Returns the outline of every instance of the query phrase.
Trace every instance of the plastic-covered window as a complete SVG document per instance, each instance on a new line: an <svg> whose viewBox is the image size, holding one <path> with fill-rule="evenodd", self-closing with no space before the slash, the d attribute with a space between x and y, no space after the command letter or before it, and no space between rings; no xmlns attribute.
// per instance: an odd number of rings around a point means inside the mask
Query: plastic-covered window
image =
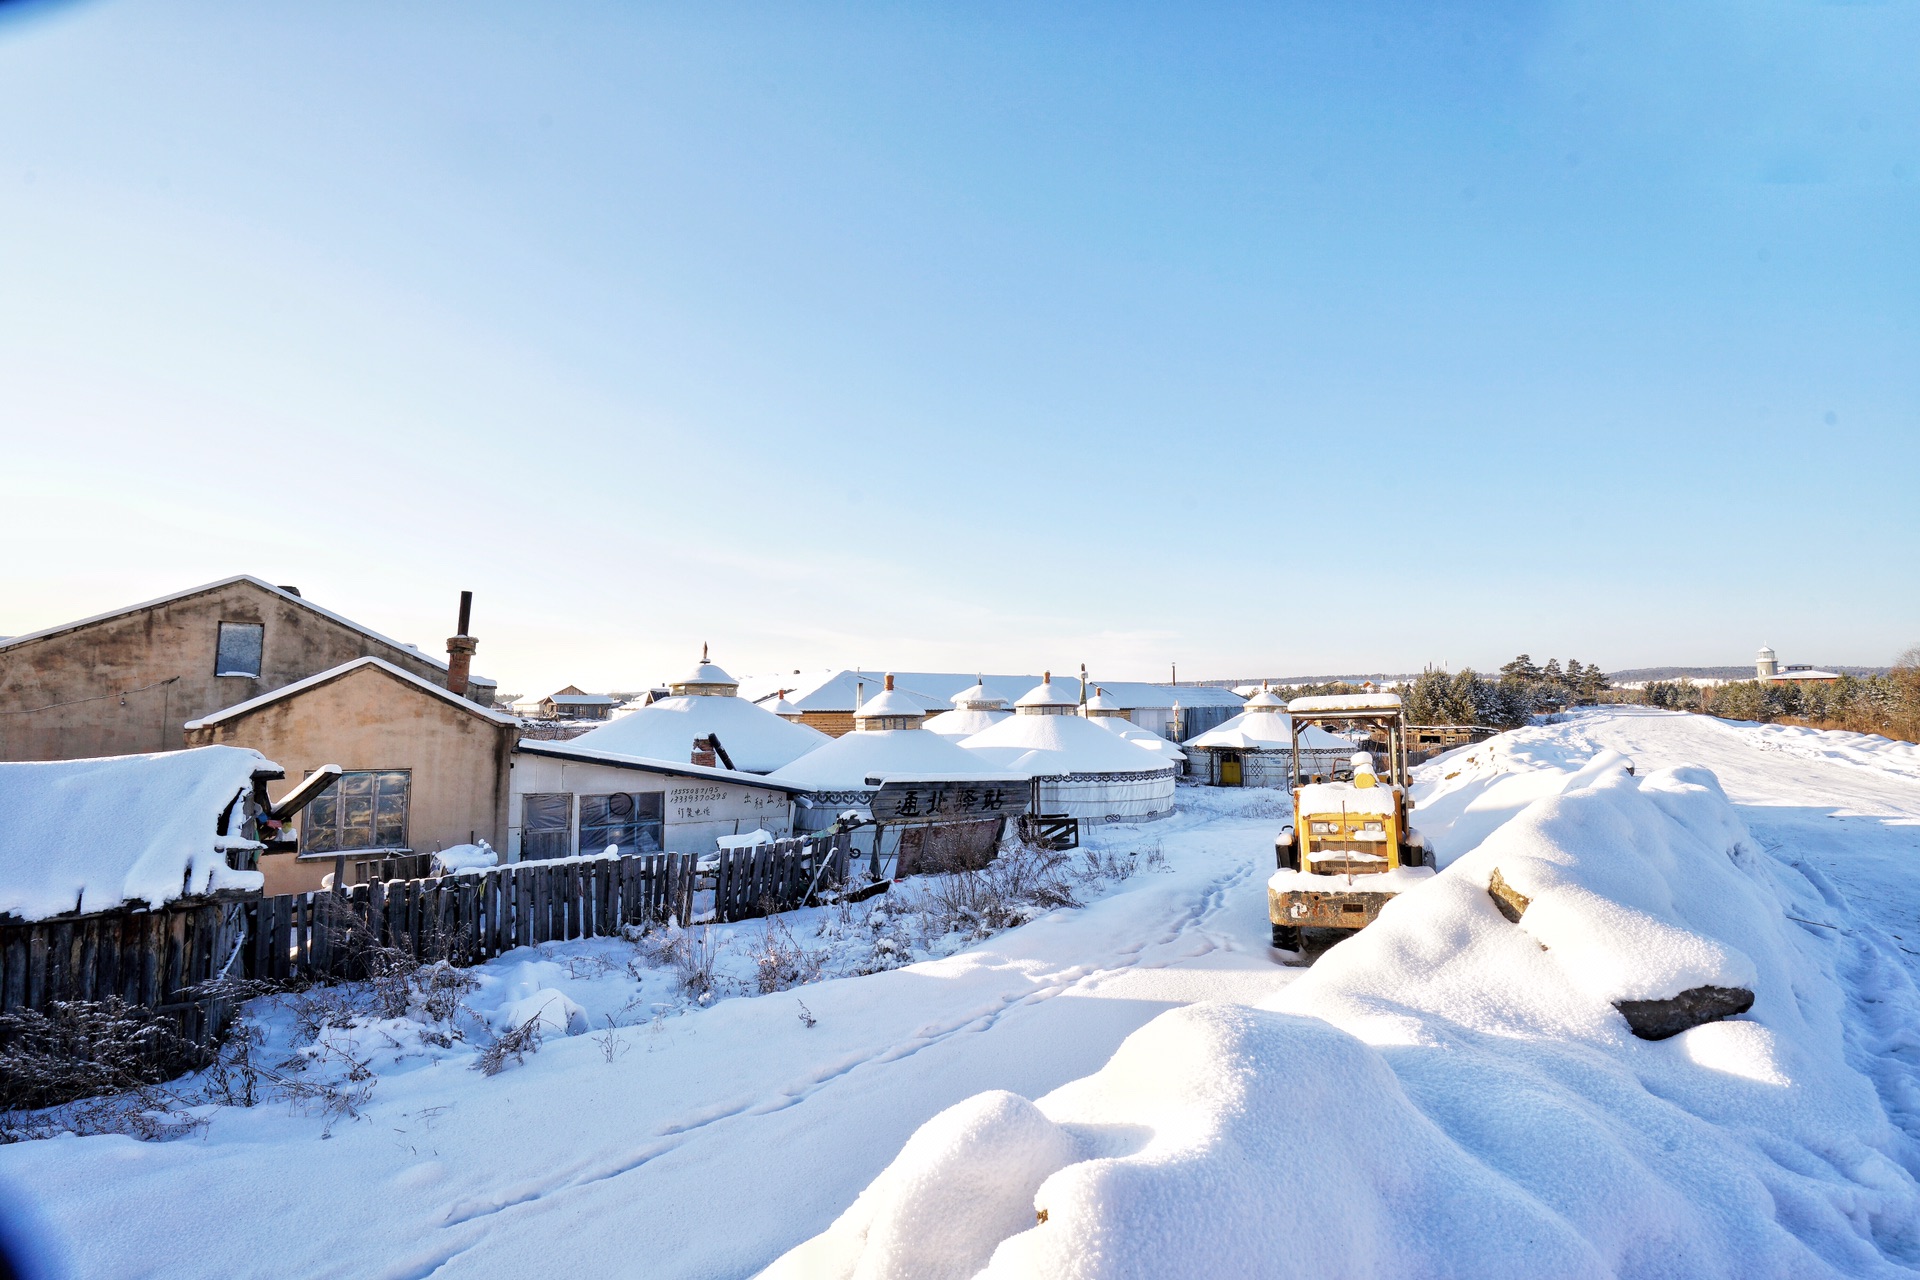
<svg viewBox="0 0 1920 1280"><path fill-rule="evenodd" d="M218 623L215 676L229 676L259 678L262 669L264 626L258 623L223 622Z"/></svg>
<svg viewBox="0 0 1920 1280"><path fill-rule="evenodd" d="M660 851L663 847L663 793L618 793L582 796L580 813L581 833L580 848L582 853L597 853L615 845L621 854Z"/></svg>
<svg viewBox="0 0 1920 1280"><path fill-rule="evenodd" d="M533 793L523 796L521 855L522 860L535 860L565 857L570 854L573 812L573 793Z"/></svg>
<svg viewBox="0 0 1920 1280"><path fill-rule="evenodd" d="M302 853L318 853L381 850L404 850L407 846L407 820L410 785L410 772L402 770L346 772L311 802L302 815Z"/></svg>

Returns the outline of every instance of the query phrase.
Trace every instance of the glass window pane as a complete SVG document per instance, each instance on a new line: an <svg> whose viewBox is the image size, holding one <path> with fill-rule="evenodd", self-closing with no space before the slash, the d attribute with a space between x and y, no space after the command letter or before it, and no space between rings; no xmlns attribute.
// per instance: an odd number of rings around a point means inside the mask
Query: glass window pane
<svg viewBox="0 0 1920 1280"><path fill-rule="evenodd" d="M216 675L258 677L261 673L264 624L220 622L217 633Z"/></svg>
<svg viewBox="0 0 1920 1280"><path fill-rule="evenodd" d="M349 772L343 774L336 786L343 796L372 796L374 774L366 772Z"/></svg>
<svg viewBox="0 0 1920 1280"><path fill-rule="evenodd" d="M640 819L658 822L663 819L664 809L664 792L659 792L636 794L633 798L635 802L635 816Z"/></svg>

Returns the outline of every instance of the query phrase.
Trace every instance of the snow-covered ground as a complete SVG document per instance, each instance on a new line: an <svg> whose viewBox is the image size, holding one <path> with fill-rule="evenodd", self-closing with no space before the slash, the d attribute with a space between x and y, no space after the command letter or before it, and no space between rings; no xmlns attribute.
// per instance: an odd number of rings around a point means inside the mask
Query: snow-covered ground
<svg viewBox="0 0 1920 1280"><path fill-rule="evenodd" d="M1136 1202L1100 1198L1166 1115L1215 1107L1218 1056L1307 1055L1314 1067L1262 1082L1249 1134L1295 1123L1319 1143L1268 1170L1280 1191L1307 1180L1322 1223L1365 1210L1370 1252L1270 1254L1264 1270L1287 1275L1289 1256L1316 1275L1397 1260L1401 1272L1492 1274L1527 1263L1648 1274L1775 1268L1774 1274L1888 1273L1911 1267L1920 1094L1911 1071L1920 1001L1905 968L1919 951L1920 790L1911 747L1618 708L1582 714L1447 755L1423 769L1417 823L1463 874L1490 835L1514 845L1531 800L1595 788L1623 752L1652 790L1615 800L1681 806L1701 832L1714 799L1684 773L1656 786L1648 775L1681 765L1711 768L1761 850L1719 897L1762 884L1802 920L1776 936L1749 911L1716 946L1682 954L1674 974L1748 975L1733 952L1750 948L1763 1001L1788 988L1799 1007L1774 1027L1763 1003L1754 1016L1785 1049L1720 1033L1646 1045L1572 1017L1545 1036L1523 990L1499 1036L1476 1030L1463 1061L1488 1081L1510 1065L1510 1042L1536 1040L1536 1090L1517 1119L1539 1186L1514 1173L1512 1152L1464 1140L1457 1130L1476 1084L1297 1016L1344 1026L1394 925L1465 881L1444 875L1395 905L1375 929L1306 970L1284 966L1267 945L1264 888L1285 800L1273 793L1182 789L1173 819L1101 832L1106 854L1132 864L1131 876L1091 878L1076 891L1085 901L971 945L917 933L909 916L810 911L784 922L833 979L751 996L765 925L717 930L719 993L690 999L653 943L588 942L517 952L477 971L462 1041L447 1042L423 1014L322 1031L318 1073L353 1055L373 1084L355 1119L301 1114L283 1103L217 1109L199 1134L169 1143L63 1138L0 1147L0 1175L66 1244L74 1275L494 1276L561 1266L574 1273L645 1276L749 1275L833 1225L904 1149L977 1152L991 1183L1073 1167L1079 1190L1054 1202L1057 1222L1090 1222L1117 1203L1217 1224L1151 1273L1218 1274L1248 1204L1210 1203L1199 1182L1138 1182ZM1404 1168L1405 1215L1379 1215L1376 1188L1344 1156L1315 1184L1316 1152L1341 1149L1350 1116ZM538 1051L491 1077L469 1068L486 1021L502 1027L547 1008L554 1025ZM955 1214L937 1225L964 1246L1031 1226L1032 1187L1010 1227ZM303 1037L288 1004L253 1006L269 1050L288 1052ZM1594 1100L1584 1126L1564 1124L1565 1062L1583 1063ZM1543 914L1541 974L1591 940ZM1494 916L1485 937L1462 932L1457 949L1480 958L1520 935ZM1595 1138L1669 1113L1639 1152ZM1393 1014L1414 1026L1439 996L1408 991ZM1642 1197L1645 1169L1658 1170L1683 1203ZM1097 1161L1069 1145L1114 1115ZM1770 1210L1728 1179L1752 1160ZM1779 1224L1764 1240L1739 1235L1764 1208ZM1671 1176L1672 1153L1698 1150L1691 1181ZM1641 1238L1689 1242L1695 1253L1635 1250ZM1293 1001L1295 1027L1276 1038L1269 1020ZM1729 1076L1718 1092L1700 1086L1701 1070ZM1041 1274L1059 1258L1028 1250Z"/></svg>

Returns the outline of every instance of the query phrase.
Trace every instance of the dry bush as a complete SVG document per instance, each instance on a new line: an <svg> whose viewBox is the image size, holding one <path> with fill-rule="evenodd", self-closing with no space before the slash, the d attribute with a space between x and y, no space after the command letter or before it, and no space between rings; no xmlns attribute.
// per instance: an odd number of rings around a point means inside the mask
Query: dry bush
<svg viewBox="0 0 1920 1280"><path fill-rule="evenodd" d="M781 916L769 913L766 917L764 931L750 955L755 964L757 988L760 994L769 994L819 980L827 959L827 951L803 948Z"/></svg>
<svg viewBox="0 0 1920 1280"><path fill-rule="evenodd" d="M499 1074L509 1066L523 1064L525 1055L538 1052L541 1041L541 1015L537 1013L525 1021L500 1033L481 1046L472 1068L490 1077Z"/></svg>
<svg viewBox="0 0 1920 1280"><path fill-rule="evenodd" d="M957 932L973 939L1013 927L1057 907L1078 905L1071 879L1073 857L1067 852L1047 850L1017 842L982 869L929 878L919 898L929 938Z"/></svg>
<svg viewBox="0 0 1920 1280"><path fill-rule="evenodd" d="M724 941L716 941L709 925L698 930L670 928L657 935L649 935L637 945L648 962L674 970L682 994L703 1002L717 994L722 979L716 972L716 966L725 949Z"/></svg>
<svg viewBox="0 0 1920 1280"><path fill-rule="evenodd" d="M42 1010L20 1009L0 1016L0 1111L25 1111L55 1106L78 1099L133 1092L161 1083L206 1060L203 1052L181 1037L175 1019L111 997L98 1001L59 1001Z"/></svg>

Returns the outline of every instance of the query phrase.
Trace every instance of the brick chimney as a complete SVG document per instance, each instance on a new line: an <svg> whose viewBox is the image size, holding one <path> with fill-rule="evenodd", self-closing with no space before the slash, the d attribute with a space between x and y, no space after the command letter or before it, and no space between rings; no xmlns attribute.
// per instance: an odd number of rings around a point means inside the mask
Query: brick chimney
<svg viewBox="0 0 1920 1280"><path fill-rule="evenodd" d="M447 640L448 662L447 688L454 695L464 697L468 689L472 656L477 649L477 640L469 635L472 591L461 591L457 634Z"/></svg>
<svg viewBox="0 0 1920 1280"><path fill-rule="evenodd" d="M696 766L717 767L717 762L713 739L709 737L696 737L693 741L693 746L690 762Z"/></svg>

